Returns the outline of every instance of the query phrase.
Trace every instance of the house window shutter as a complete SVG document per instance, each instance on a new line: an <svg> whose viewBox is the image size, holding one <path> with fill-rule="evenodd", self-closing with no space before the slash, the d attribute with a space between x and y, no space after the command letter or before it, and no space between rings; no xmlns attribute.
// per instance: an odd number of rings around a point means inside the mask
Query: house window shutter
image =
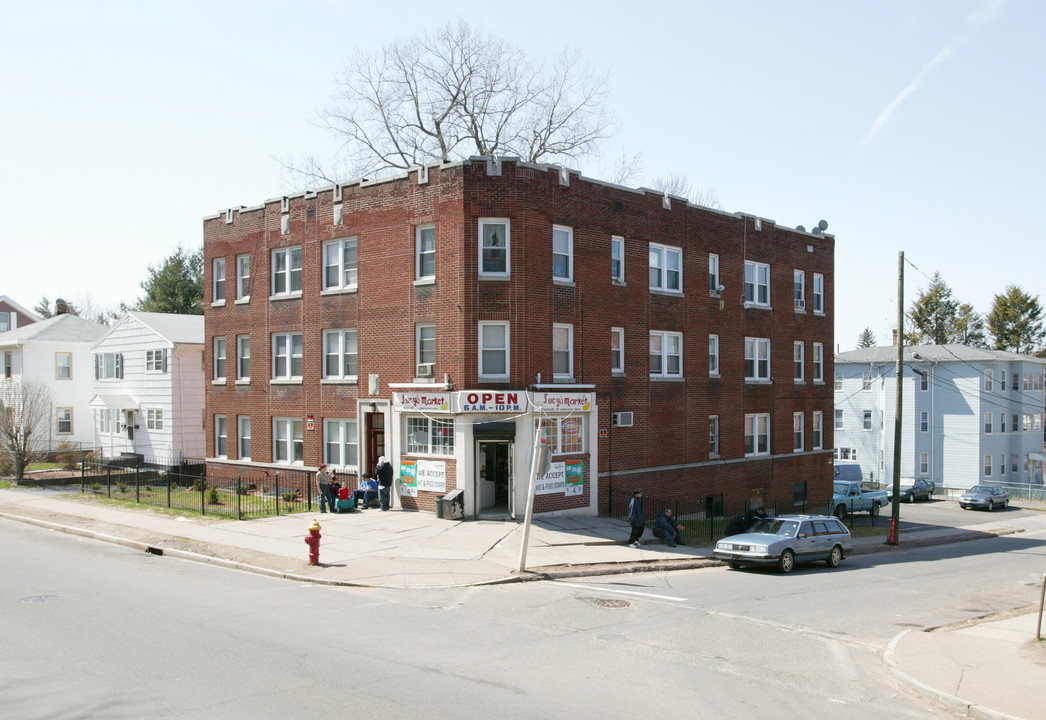
<svg viewBox="0 0 1046 720"><path fill-rule="evenodd" d="M94 360L94 379L97 380L100 378L100 367L101 355L95 355Z"/></svg>
<svg viewBox="0 0 1046 720"><path fill-rule="evenodd" d="M168 350L164 349L162 353L162 372L168 372Z"/></svg>
<svg viewBox="0 0 1046 720"><path fill-rule="evenodd" d="M117 353L115 361L116 373L116 377L119 379L123 379L123 357L122 353Z"/></svg>

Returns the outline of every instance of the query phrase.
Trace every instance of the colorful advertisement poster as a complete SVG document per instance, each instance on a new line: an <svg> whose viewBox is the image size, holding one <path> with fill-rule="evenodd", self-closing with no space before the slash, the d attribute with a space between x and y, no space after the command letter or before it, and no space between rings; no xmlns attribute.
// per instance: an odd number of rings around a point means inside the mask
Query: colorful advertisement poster
<svg viewBox="0 0 1046 720"><path fill-rule="evenodd" d="M537 479L535 487L535 495L561 493L567 496L574 496L583 494L584 460L578 460L552 463L548 472L543 476Z"/></svg>
<svg viewBox="0 0 1046 720"><path fill-rule="evenodd" d="M418 490L416 478L417 476L417 470L416 461L412 459L402 459L400 466L400 496L417 497Z"/></svg>
<svg viewBox="0 0 1046 720"><path fill-rule="evenodd" d="M584 467L584 461L580 459L570 460L565 462L565 487L564 494L567 496L577 496L583 494Z"/></svg>

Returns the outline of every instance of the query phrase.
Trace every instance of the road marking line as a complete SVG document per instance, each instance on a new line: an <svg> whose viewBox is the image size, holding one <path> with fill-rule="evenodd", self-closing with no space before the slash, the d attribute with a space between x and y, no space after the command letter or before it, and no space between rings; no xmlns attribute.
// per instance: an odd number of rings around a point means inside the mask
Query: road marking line
<svg viewBox="0 0 1046 720"><path fill-rule="evenodd" d="M556 584L563 586L589 590L638 596L680 602L686 602L687 598L668 596L642 592L612 589L602 586L592 586L563 582L556 581Z"/></svg>

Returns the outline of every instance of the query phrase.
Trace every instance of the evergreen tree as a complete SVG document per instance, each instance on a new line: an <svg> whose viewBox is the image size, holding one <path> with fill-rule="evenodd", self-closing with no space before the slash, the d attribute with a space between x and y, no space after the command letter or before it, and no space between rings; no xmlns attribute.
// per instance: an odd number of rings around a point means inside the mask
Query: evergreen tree
<svg viewBox="0 0 1046 720"><path fill-rule="evenodd" d="M987 327L994 339L994 349L1026 354L1031 352L1041 345L1046 331L1043 326L1042 309L1037 296L1033 297L1016 285L1009 285L1003 294L994 295L992 310L987 315Z"/></svg>
<svg viewBox="0 0 1046 720"><path fill-rule="evenodd" d="M152 312L203 315L203 249L191 252L179 246L175 253L167 257L158 267L148 266L149 278L140 284L146 295L137 302L137 310Z"/></svg>
<svg viewBox="0 0 1046 720"><path fill-rule="evenodd" d="M47 319L53 317L54 313L53 307L49 299L45 296L43 296L38 304L32 309L40 318Z"/></svg>
<svg viewBox="0 0 1046 720"><path fill-rule="evenodd" d="M876 336L868 326L859 335L857 346L859 348L868 348L876 345Z"/></svg>
<svg viewBox="0 0 1046 720"><path fill-rule="evenodd" d="M905 343L909 345L928 344L944 344L954 341L952 334L959 303L953 298L951 289L942 279L940 273L936 272L928 289L919 291L919 296L912 304L910 313L912 330L905 334Z"/></svg>
<svg viewBox="0 0 1046 720"><path fill-rule="evenodd" d="M962 303L958 307L952 332L952 341L961 344L974 347L986 347L985 325L984 318L980 313L976 312L972 304Z"/></svg>

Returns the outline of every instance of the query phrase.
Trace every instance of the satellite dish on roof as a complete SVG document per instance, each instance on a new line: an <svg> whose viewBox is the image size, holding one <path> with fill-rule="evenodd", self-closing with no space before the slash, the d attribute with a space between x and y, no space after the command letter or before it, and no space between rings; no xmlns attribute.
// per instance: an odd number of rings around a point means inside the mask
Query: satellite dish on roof
<svg viewBox="0 0 1046 720"><path fill-rule="evenodd" d="M806 232L806 230L804 226L802 225L798 225L796 228L796 230L802 232Z"/></svg>
<svg viewBox="0 0 1046 720"><path fill-rule="evenodd" d="M823 230L819 227L814 227L811 232L812 234L817 235L821 235Z"/></svg>
<svg viewBox="0 0 1046 720"><path fill-rule="evenodd" d="M828 224L826 220L822 219L818 222L818 228L822 231L826 230L828 228Z"/></svg>

